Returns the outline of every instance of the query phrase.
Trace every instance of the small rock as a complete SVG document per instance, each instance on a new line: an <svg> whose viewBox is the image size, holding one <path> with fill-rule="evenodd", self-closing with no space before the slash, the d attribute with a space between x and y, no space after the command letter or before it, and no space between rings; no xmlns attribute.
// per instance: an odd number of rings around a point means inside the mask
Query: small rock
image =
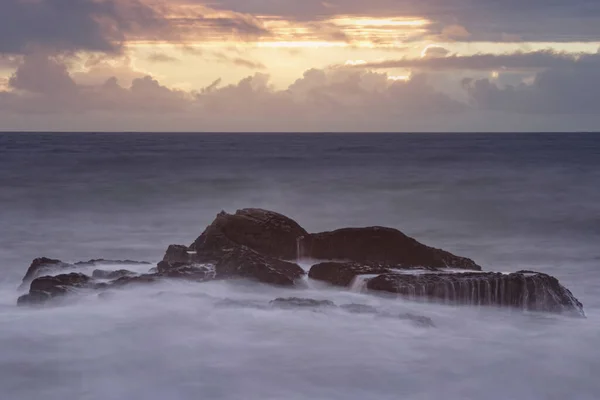
<svg viewBox="0 0 600 400"><path fill-rule="evenodd" d="M270 302L271 305L283 308L306 308L329 307L335 307L335 305L332 301L328 300L320 300L301 298L291 297L293 298L278 298Z"/></svg>

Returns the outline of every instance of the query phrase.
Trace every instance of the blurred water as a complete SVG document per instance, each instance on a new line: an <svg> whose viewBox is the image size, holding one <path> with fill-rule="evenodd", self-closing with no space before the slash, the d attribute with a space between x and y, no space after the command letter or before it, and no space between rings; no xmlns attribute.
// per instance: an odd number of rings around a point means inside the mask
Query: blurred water
<svg viewBox="0 0 600 400"><path fill-rule="evenodd" d="M200 399L473 399L600 399L600 349L600 137L592 134L436 134L392 135L54 134L0 134L0 391L6 399ZM74 261L100 257L157 261L170 243L190 244L219 211L252 206L274 209L294 218L311 232L346 226L384 225L395 227L427 244L473 258L486 269L508 271L535 269L555 275L583 302L589 319L579 320L490 309L417 304L318 287L291 292L261 286L220 283L196 285L170 283L118 293L114 298L100 299L90 292L58 308L31 310L14 307L18 284L32 258L44 256ZM401 319L351 314L338 309L293 311L258 307L277 297L293 295L333 300L337 304L370 304L382 312L423 314L433 319L437 328L423 329ZM223 299L233 299L249 306L218 307Z"/></svg>

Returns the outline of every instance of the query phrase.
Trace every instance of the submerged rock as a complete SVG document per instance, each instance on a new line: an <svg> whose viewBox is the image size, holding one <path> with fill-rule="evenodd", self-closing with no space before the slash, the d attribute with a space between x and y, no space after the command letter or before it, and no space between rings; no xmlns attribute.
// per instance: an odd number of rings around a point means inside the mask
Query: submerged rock
<svg viewBox="0 0 600 400"><path fill-rule="evenodd" d="M360 304L356 304L352 303L354 304L345 304L340 306L340 308L348 312L358 314L377 314L378 312L376 308L372 306Z"/></svg>
<svg viewBox="0 0 600 400"><path fill-rule="evenodd" d="M292 297L290 298L278 298L270 302L271 305L276 306L282 308L307 308L330 307L335 307L335 305L332 301L328 300L320 300L301 298Z"/></svg>
<svg viewBox="0 0 600 400"><path fill-rule="evenodd" d="M175 263L171 263L163 261L158 264L156 273L153 274L159 277L178 279L184 279L194 281L203 281L215 279L215 270L214 266L210 265Z"/></svg>
<svg viewBox="0 0 600 400"><path fill-rule="evenodd" d="M111 280L116 279L127 276L132 276L137 275L136 273L131 271L125 270L110 271L104 270L94 270L92 274L92 277L96 279L107 279Z"/></svg>
<svg viewBox="0 0 600 400"><path fill-rule="evenodd" d="M429 328L434 327L435 327L435 325L432 319L428 317L424 316L417 315L410 313L406 313L398 315L398 318L402 320L406 320L411 322L415 325L419 327Z"/></svg>
<svg viewBox="0 0 600 400"><path fill-rule="evenodd" d="M123 260L117 260L97 259L93 259L88 261L83 261L77 262L72 265L80 267L98 266L103 265L107 266L112 265L133 265L131 266L140 265L150 265L151 263L145 261Z"/></svg>
<svg viewBox="0 0 600 400"><path fill-rule="evenodd" d="M476 270L481 270L480 266L470 259L454 255L446 251L427 246L395 229L380 227L368 227L366 228L349 228L328 232L313 234L302 240L302 253L309 258L324 260L342 260L365 264L401 265L405 267L420 267L453 268Z"/></svg>
<svg viewBox="0 0 600 400"><path fill-rule="evenodd" d="M17 302L18 305L30 305L42 303L54 298L66 295L74 289L88 287L91 278L83 274L71 273L55 276L47 276L34 279L31 284L29 293L20 297Z"/></svg>
<svg viewBox="0 0 600 400"><path fill-rule="evenodd" d="M479 305L488 305L518 308L525 310L551 312L566 312L584 316L582 304L555 278L545 274L529 272L519 272L511 274L491 273L470 273L436 273L410 274L383 274L368 281L367 288L371 290L395 293L413 299L422 299L438 301L454 304Z"/></svg>

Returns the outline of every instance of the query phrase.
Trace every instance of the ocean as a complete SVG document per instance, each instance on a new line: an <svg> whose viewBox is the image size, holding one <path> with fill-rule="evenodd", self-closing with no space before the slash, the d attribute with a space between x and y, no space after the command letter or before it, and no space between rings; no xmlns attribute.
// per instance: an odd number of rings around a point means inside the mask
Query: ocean
<svg viewBox="0 0 600 400"><path fill-rule="evenodd" d="M462 400L600 399L600 204L600 135L590 134L246 134L120 133L0 133L0 400L243 399L253 400L350 399ZM60 306L35 309L15 306L20 282L33 258L45 256L71 262L96 258L160 261L169 244L191 244L222 209L228 212L250 207L265 208L291 216L310 232L353 226L381 225L396 228L426 244L471 258L488 271L538 270L555 276L583 303L587 319L499 309L412 302L314 285L295 290L234 282L168 283L125 290L108 299L84 294ZM389 314L407 312L432 318L435 328L424 328L401 319L348 313L338 308L319 310L274 309L256 306L290 295L333 301L337 304L362 303Z"/></svg>

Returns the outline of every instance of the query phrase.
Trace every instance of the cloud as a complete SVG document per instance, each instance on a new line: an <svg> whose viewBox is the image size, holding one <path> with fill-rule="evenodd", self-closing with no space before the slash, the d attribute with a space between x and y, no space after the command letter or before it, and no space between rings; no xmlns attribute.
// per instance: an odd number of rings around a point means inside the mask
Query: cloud
<svg viewBox="0 0 600 400"><path fill-rule="evenodd" d="M87 112L96 110L109 111L117 113L137 113L158 112L165 113L183 110L188 104L191 94L167 88L149 76L134 79L130 87L121 87L115 77L111 77L101 84L93 85L78 84L71 76L64 62L54 57L43 54L32 54L24 57L23 61L8 81L9 91L0 92L2 96L0 108L21 114L52 113L66 114Z"/></svg>
<svg viewBox="0 0 600 400"><path fill-rule="evenodd" d="M524 41L539 41L543 42L560 41L597 41L600 36L600 3L596 1L582 0L564 1L530 0L526 1L470 0L423 0L419 1L407 0L334 0L326 2L319 0L305 0L301 2L294 0L268 1L260 0L218 0L212 3L215 7L262 15L274 15L293 20L308 21L327 18L335 15L368 16L376 17L407 16L426 18L433 22L429 34L453 40L502 41L508 38L520 38Z"/></svg>
<svg viewBox="0 0 600 400"><path fill-rule="evenodd" d="M445 48L440 46L430 45L425 48L421 54L423 58L430 58L445 57L449 55L450 51Z"/></svg>
<svg viewBox="0 0 600 400"><path fill-rule="evenodd" d="M349 129L368 122L375 125L417 118L432 113L439 115L462 112L464 105L436 91L428 82L426 76L416 76L409 82L391 81L386 74L348 69L310 70L285 90L277 90L270 84L268 75L259 73L248 77L235 84L220 87L220 79L198 92L186 92L166 87L150 76L134 79L130 87L121 86L115 77L100 84L86 85L76 83L60 59L42 54L26 56L9 81L10 91L0 91L0 110L5 113L28 115L44 114L61 115L94 115L100 112L124 116L147 115L153 118L173 114L197 119L198 123L237 129L254 129L265 124L303 131L308 125L327 130L327 126L344 126Z"/></svg>
<svg viewBox="0 0 600 400"><path fill-rule="evenodd" d="M470 97L472 103L476 108L484 110L493 110L519 114L575 115L600 113L600 55L588 56L584 61L575 63L569 67L555 67L538 73L531 83L523 82L517 85L507 85L503 87L487 79L468 79L463 82L464 87Z"/></svg>
<svg viewBox="0 0 600 400"><path fill-rule="evenodd" d="M238 56L230 56L222 52L213 52L212 54L217 62L222 63L229 64L245 68L256 70L260 70L267 69L265 65L259 62L251 60Z"/></svg>
<svg viewBox="0 0 600 400"><path fill-rule="evenodd" d="M443 57L444 49L435 52L437 57L409 58L394 60L388 60L364 64L360 67L377 69L386 68L411 68L427 70L477 70L486 71L503 69L512 70L542 69L554 67L569 67L581 60L585 60L587 56L580 54L561 53L549 50L530 52L520 52L504 54L478 54L466 56L452 55ZM430 47L424 55L429 54Z"/></svg>
<svg viewBox="0 0 600 400"><path fill-rule="evenodd" d="M177 62L180 60L175 57L162 53L151 53L147 58L147 60L153 63L170 63Z"/></svg>
<svg viewBox="0 0 600 400"><path fill-rule="evenodd" d="M71 51L84 50L104 52L118 52L128 35L139 35L145 32L157 32L168 27L166 19L149 6L137 0L1 0L0 5L0 53L21 54L40 47L60 51Z"/></svg>
<svg viewBox="0 0 600 400"><path fill-rule="evenodd" d="M70 71L68 58L37 53L24 56L17 69L0 90L0 114L4 130L11 126L5 121L15 121L16 116L27 116L17 121L53 121L61 119L68 126L73 121L99 121L93 129L126 129L133 120L137 129L155 130L170 123L170 130L209 130L358 131L398 131L496 129L507 126L511 129L554 129L585 122L587 127L600 122L596 116L600 111L600 54L584 54L576 57L550 53L550 63L541 63L536 57L547 57L549 54L534 54L532 58L516 62L511 66L544 67L529 73L530 78L508 84L501 79L466 78L456 89L462 90L466 100L460 101L445 87L460 78L454 72L429 75L414 71L410 79L393 81L386 73L351 66L309 70L284 90L275 89L267 74L257 73L247 77L234 84L223 85L220 79L197 91L184 91L167 87L151 76L135 77L130 84L123 84L116 78L88 81ZM484 63L476 58L475 69L497 66L498 61ZM421 62L452 59L451 57L424 57ZM519 58L528 56L512 54L505 57ZM486 121L495 123L486 128Z"/></svg>

